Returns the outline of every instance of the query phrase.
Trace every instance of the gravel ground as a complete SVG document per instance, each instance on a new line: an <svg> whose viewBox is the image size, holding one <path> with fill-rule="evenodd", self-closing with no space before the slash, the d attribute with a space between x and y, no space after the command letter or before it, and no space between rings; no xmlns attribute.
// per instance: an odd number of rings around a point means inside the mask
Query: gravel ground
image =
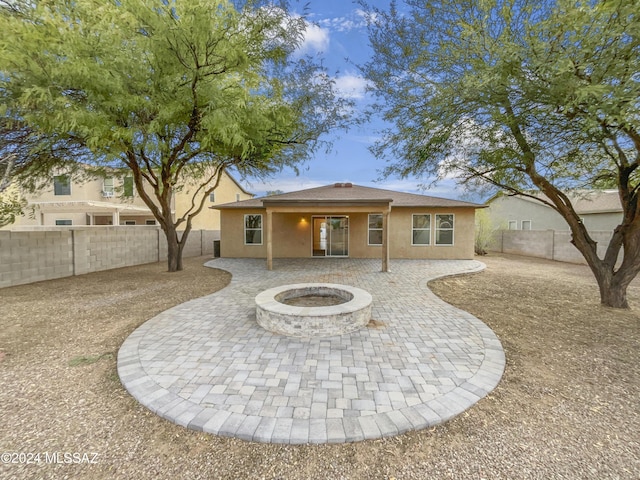
<svg viewBox="0 0 640 480"><path fill-rule="evenodd" d="M123 340L141 323L171 306L221 289L231 280L227 273L201 266L205 258L186 259L185 271L168 275L161 264L146 265L0 290L0 452L14 453L8 460L31 460L31 464L9 463L0 465L0 478L101 478L340 479L640 479L640 283L629 288L631 311L618 311L599 306L596 286L586 267L515 256L495 255L481 258L489 267L482 274L432 281L431 288L445 300L478 316L497 333L505 349L508 364L502 381L495 391L467 412L441 426L388 439L341 445L295 446L257 444L189 431L159 418L134 401L121 386L116 371L116 353Z"/></svg>

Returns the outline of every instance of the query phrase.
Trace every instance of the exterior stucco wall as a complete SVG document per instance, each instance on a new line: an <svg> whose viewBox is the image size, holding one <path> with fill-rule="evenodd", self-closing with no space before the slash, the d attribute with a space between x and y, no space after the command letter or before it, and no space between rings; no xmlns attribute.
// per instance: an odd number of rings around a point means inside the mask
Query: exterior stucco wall
<svg viewBox="0 0 640 480"><path fill-rule="evenodd" d="M149 209L134 188L133 197L122 198L123 182L122 177L113 177L114 193L111 197L103 197L104 179L87 179L80 182L71 180L70 195L55 195L53 177L50 186L34 194L25 195L27 202L62 202L78 201L97 202L114 206L127 205ZM220 230L220 214L218 210L214 210L208 207L220 204L249 199L251 195L244 192L228 174L224 173L215 192L214 203L207 198L202 210L192 222L192 230ZM88 212L77 207L71 212L62 205L58 207L47 207L45 214L38 208L29 207L25 209L25 215L17 218L14 224L3 227L4 230L11 230L16 228L42 225L47 226L56 226L56 220L71 220L73 226L89 225ZM197 188L197 183L191 183L175 193L172 207L179 218L191 205L191 200ZM120 214L120 224L124 225L126 221L135 221L135 225L146 225L148 220L156 222L151 212L134 212L122 210ZM93 225L112 225L112 214L107 211L95 210ZM150 186L146 184L145 191L154 199L154 194ZM184 229L185 223L179 228Z"/></svg>
<svg viewBox="0 0 640 480"><path fill-rule="evenodd" d="M469 259L474 257L475 208L453 209L426 209L396 208L391 211L389 226L390 248L390 258ZM266 211L262 209L221 210L221 256L229 258L266 258ZM297 213L273 213L273 258L306 258L312 256L312 216L317 213L301 212ZM454 246L435 246L435 229L432 228L431 246L412 246L412 213L427 213L432 215L432 225L435 225L435 214L454 214ZM368 246L368 211L343 213L349 216L349 258L380 258L382 254L381 246ZM263 245L244 245L244 214L263 214ZM339 215L334 210L326 215ZM374 208L370 213L379 213Z"/></svg>
<svg viewBox="0 0 640 480"><path fill-rule="evenodd" d="M563 217L552 208L516 197L500 196L491 201L487 210L493 223L501 229L508 229L508 221L517 221L517 230L522 230L522 220L531 220L531 230L545 230L568 231L569 227ZM613 231L622 220L622 213L591 213L579 214L589 232L606 231Z"/></svg>
<svg viewBox="0 0 640 480"><path fill-rule="evenodd" d="M263 230L266 229L266 215L264 210L258 209L252 210L225 210L221 211L221 232L220 249L221 257L232 258L266 258L266 240L264 237L261 245L245 245L244 232L244 214L263 214Z"/></svg>
<svg viewBox="0 0 640 480"><path fill-rule="evenodd" d="M623 221L622 213L596 213L592 214L586 214L581 216L588 231L592 232L599 231L612 231ZM568 230L567 226L562 230Z"/></svg>
<svg viewBox="0 0 640 480"><path fill-rule="evenodd" d="M222 176L219 184L215 191L214 201L212 203L209 198L205 199L203 210L192 220L192 228L197 229L220 230L220 211L208 208L217 205L250 199L252 196L246 193L225 173ZM188 185L175 195L175 210L177 218L181 216L191 207L191 200L200 183L196 183ZM197 199L201 199L201 194L199 194Z"/></svg>
<svg viewBox="0 0 640 480"><path fill-rule="evenodd" d="M398 258L417 259L421 258L438 259L473 259L474 253L475 209L471 208L457 209L429 209L395 208L392 212L390 223L390 258ZM431 214L431 244L427 246L412 246L412 214ZM444 245L435 245L435 214L454 214L454 242L452 246Z"/></svg>

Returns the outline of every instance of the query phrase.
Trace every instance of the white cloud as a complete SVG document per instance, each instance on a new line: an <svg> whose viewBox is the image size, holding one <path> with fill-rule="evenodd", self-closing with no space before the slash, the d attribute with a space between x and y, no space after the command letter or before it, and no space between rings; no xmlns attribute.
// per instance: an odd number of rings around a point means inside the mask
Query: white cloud
<svg viewBox="0 0 640 480"><path fill-rule="evenodd" d="M321 19L317 22L323 27L340 32L347 32L352 30L365 28L370 22L374 22L378 16L373 12L368 12L361 9L356 9L349 14L350 15L337 17Z"/></svg>
<svg viewBox="0 0 640 480"><path fill-rule="evenodd" d="M297 51L302 54L311 53L325 52L329 46L330 40L328 30L318 25L311 23L305 21L306 28L303 41Z"/></svg>
<svg viewBox="0 0 640 480"><path fill-rule="evenodd" d="M343 75L335 78L335 86L339 94L346 98L356 99L360 99L364 98L367 86L370 84L364 77L358 75L348 74Z"/></svg>

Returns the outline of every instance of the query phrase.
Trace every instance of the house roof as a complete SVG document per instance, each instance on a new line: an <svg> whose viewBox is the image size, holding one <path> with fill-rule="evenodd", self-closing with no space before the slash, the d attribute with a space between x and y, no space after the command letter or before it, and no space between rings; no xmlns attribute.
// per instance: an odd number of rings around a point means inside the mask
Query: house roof
<svg viewBox="0 0 640 480"><path fill-rule="evenodd" d="M337 183L331 185L247 200L219 205L210 208L219 209L250 208L265 208L269 206L298 206L320 204L324 205L385 204L389 204L393 207L470 208L481 208L485 207L479 204L423 195L400 192L390 190L354 185L350 183Z"/></svg>
<svg viewBox="0 0 640 480"><path fill-rule="evenodd" d="M619 194L618 190L577 190L572 192L568 192L567 196L571 202L577 214L581 215L590 214L613 213L621 213L622 211ZM539 202L532 198L518 195L514 197L540 205L548 206ZM537 193L533 196L549 201L547 197L541 193ZM500 195L500 193L487 201L489 203Z"/></svg>

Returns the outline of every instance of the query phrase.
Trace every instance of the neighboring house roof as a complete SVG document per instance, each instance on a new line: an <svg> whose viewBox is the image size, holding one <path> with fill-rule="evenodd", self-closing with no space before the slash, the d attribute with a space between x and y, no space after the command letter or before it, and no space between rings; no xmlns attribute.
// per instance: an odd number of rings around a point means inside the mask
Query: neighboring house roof
<svg viewBox="0 0 640 480"><path fill-rule="evenodd" d="M619 192L616 190L580 190L566 193L574 208L577 214L582 215L587 214L610 213L622 213L622 207L620 201ZM517 195L511 195L504 193L499 193L486 202L489 203L499 196L513 196L520 199L550 208L548 206L529 197ZM533 196L549 201L547 197L541 193L537 193Z"/></svg>
<svg viewBox="0 0 640 480"><path fill-rule="evenodd" d="M248 208L265 208L269 206L299 205L328 204L340 205L369 204L390 204L394 207L465 208L481 208L485 206L479 204L423 195L400 192L390 190L354 185L350 183L337 183L331 185L247 200L219 205L210 208L221 209Z"/></svg>
<svg viewBox="0 0 640 480"><path fill-rule="evenodd" d="M256 195L245 190L239 182L235 178L226 168L224 171L225 173L235 184L242 192L243 193L252 197Z"/></svg>

